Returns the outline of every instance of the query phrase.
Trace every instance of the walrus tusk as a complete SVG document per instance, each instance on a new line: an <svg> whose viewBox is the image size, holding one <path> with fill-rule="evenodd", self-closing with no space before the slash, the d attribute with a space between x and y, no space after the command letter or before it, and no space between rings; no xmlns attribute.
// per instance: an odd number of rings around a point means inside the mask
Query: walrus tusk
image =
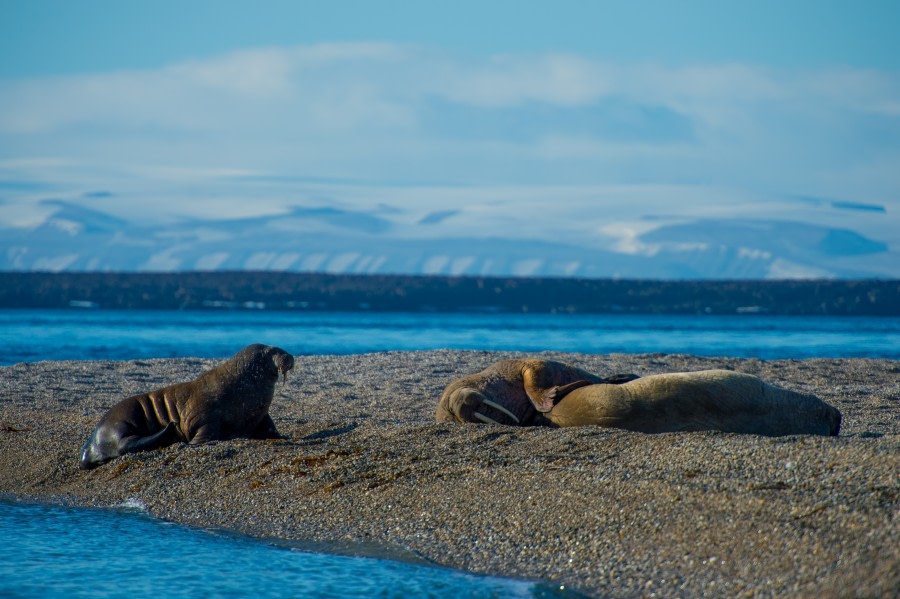
<svg viewBox="0 0 900 599"><path fill-rule="evenodd" d="M473 412L473 416L477 419L485 423L498 425L502 425L494 420L478 412Z"/></svg>
<svg viewBox="0 0 900 599"><path fill-rule="evenodd" d="M520 420L512 413L504 407L492 401L493 400L483 399L482 403L487 405L509 416L518 424L520 423Z"/></svg>

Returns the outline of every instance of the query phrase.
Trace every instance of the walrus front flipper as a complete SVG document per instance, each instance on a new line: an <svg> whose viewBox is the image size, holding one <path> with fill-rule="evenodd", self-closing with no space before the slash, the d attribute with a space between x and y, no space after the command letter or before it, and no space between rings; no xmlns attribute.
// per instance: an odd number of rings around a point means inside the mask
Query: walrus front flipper
<svg viewBox="0 0 900 599"><path fill-rule="evenodd" d="M840 432L842 416L840 411L832 406L827 406L828 410L827 413L827 417L829 424L829 436L838 436Z"/></svg>
<svg viewBox="0 0 900 599"><path fill-rule="evenodd" d="M170 422L162 430L150 436L142 437L134 436L123 439L123 442L120 444L119 455L144 451L148 451L157 449L171 445L179 440L179 435L176 422Z"/></svg>
<svg viewBox="0 0 900 599"><path fill-rule="evenodd" d="M595 383L596 380L592 381L580 379L558 387L560 377L555 369L542 366L524 368L522 376L524 391L534 407L538 412L545 413L550 411L555 403L554 399L561 389L566 393L577 388Z"/></svg>
<svg viewBox="0 0 900 599"><path fill-rule="evenodd" d="M556 404L572 391L579 388L590 385L595 384L591 381L585 380L580 380L561 386L555 386L545 390L538 395L534 396L528 391L528 396L537 411L543 413L550 412Z"/></svg>
<svg viewBox="0 0 900 599"><path fill-rule="evenodd" d="M274 423L268 413L260 422L258 426L251 432L250 437L252 439L279 439L283 438L277 430Z"/></svg>

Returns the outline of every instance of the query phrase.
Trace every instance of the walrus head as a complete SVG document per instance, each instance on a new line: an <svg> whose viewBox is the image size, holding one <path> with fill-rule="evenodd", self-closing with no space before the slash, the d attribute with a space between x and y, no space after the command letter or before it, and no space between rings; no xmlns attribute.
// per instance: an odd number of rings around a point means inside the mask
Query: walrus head
<svg viewBox="0 0 900 599"><path fill-rule="evenodd" d="M438 407L437 416L437 422L458 422L462 423L479 421L492 424L499 424L520 425L520 419L508 409L485 396L485 394L476 389L468 387L462 387L443 397ZM490 417L486 412L491 413Z"/></svg>
<svg viewBox="0 0 900 599"><path fill-rule="evenodd" d="M276 347L271 348L276 351L272 355L272 359L278 373L282 374L282 381L286 384L287 373L294 367L294 359L292 355Z"/></svg>
<svg viewBox="0 0 900 599"><path fill-rule="evenodd" d="M294 359L292 355L281 348L259 344L254 344L246 347L232 358L239 364L250 368L267 378L277 380L280 374L285 382L287 374L294 366Z"/></svg>

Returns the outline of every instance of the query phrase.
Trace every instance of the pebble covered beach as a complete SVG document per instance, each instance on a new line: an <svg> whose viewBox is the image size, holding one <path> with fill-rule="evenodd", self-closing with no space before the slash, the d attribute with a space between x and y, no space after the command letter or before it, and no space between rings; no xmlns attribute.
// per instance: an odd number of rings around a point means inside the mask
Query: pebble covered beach
<svg viewBox="0 0 900 599"><path fill-rule="evenodd" d="M161 450L124 456L89 472L78 469L79 450L105 411L122 398L193 378L221 361L195 358L128 361L44 361L0 367L0 495L80 506L144 505L151 515L192 526L220 528L322 551L418 560L479 573L538 580L591 596L749 596L890 597L900 590L900 362L874 359L762 360L654 354L529 354L574 364L603 376L629 371L641 375L722 367L753 374L771 383L818 396L843 412L840 437L794 436L773 438L712 432L651 435L592 427L557 429L435 423L433 413L445 385L515 353L443 350L335 356L298 356L285 385L279 383L270 413L284 439L268 441L232 440L197 446L179 444Z"/></svg>

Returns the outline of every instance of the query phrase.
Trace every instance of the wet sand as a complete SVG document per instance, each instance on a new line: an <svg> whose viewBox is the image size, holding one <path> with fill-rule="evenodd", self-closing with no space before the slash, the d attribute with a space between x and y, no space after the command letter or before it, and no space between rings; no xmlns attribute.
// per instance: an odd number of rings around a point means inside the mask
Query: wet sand
<svg viewBox="0 0 900 599"><path fill-rule="evenodd" d="M546 581L593 596L897 596L900 584L900 361L860 359L760 360L652 354L637 355L531 354L574 364L602 375L731 368L804 393L813 393L843 411L840 437L796 436L773 438L712 432L651 435L602 428L532 429L434 423L434 410L441 391L451 381L503 358L523 356L506 352L430 351L338 356L299 356L286 385L279 386L270 412L284 439L272 441L235 440L198 446L181 445L120 458L92 471L78 470L79 450L104 412L123 397L192 378L221 361L200 359L40 362L0 368L0 494L82 506L113 506L137 500L153 515L192 526L217 527L329 551L418 559L474 572Z"/></svg>

